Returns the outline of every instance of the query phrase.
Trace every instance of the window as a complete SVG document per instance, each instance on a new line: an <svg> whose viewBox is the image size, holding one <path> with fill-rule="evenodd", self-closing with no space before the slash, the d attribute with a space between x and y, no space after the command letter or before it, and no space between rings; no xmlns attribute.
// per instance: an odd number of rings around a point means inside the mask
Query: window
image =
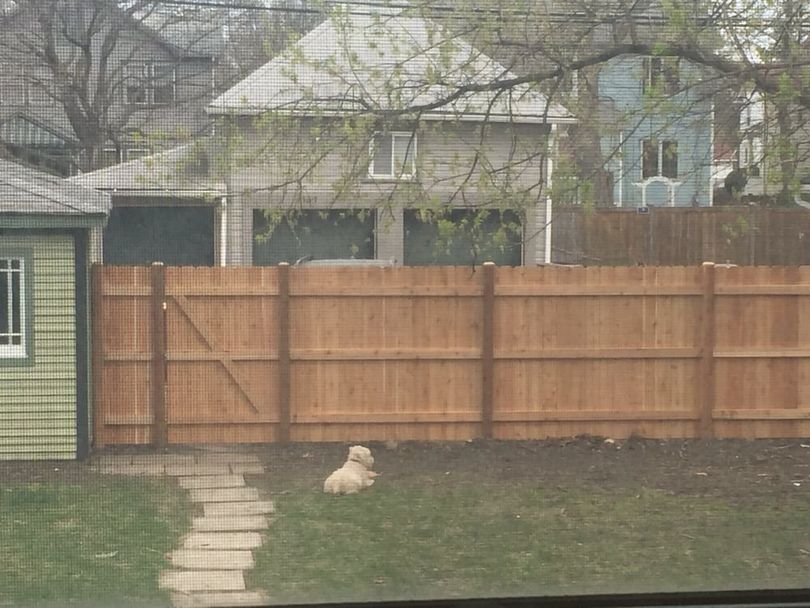
<svg viewBox="0 0 810 608"><path fill-rule="evenodd" d="M521 265L523 232L521 219L518 214L510 210L466 209L451 209L441 211L419 210L404 210L404 264L409 265L469 265L492 261L501 266L517 266Z"/></svg>
<svg viewBox="0 0 810 608"><path fill-rule="evenodd" d="M642 141L642 178L645 179L652 177L661 176L673 179L677 178L678 174L678 163L677 142L673 141L661 141L653 139Z"/></svg>
<svg viewBox="0 0 810 608"><path fill-rule="evenodd" d="M135 160L147 156L151 154L151 150L149 148L137 147L125 147L123 150L123 161L125 162Z"/></svg>
<svg viewBox="0 0 810 608"><path fill-rule="evenodd" d="M370 176L376 178L404 179L414 177L416 170L417 139L415 134L410 132L394 132L385 134L379 133L375 134L370 146L371 163L369 169Z"/></svg>
<svg viewBox="0 0 810 608"><path fill-rule="evenodd" d="M176 83L174 65L166 63L139 63L127 65L125 75L126 79L125 94L127 103L141 105L161 105L174 103Z"/></svg>
<svg viewBox="0 0 810 608"><path fill-rule="evenodd" d="M103 167L109 167L124 162L130 161L150 155L152 152L150 148L140 147L130 147L123 144L120 149L113 147L106 147L103 151Z"/></svg>
<svg viewBox="0 0 810 608"><path fill-rule="evenodd" d="M28 342L27 337L29 320L26 309L27 304L26 291L26 260L22 257L0 255L0 359L19 359L28 357Z"/></svg>
<svg viewBox="0 0 810 608"><path fill-rule="evenodd" d="M644 58L643 67L643 89L644 93L662 92L667 94L671 94L677 92L679 85L679 65L678 60L674 58L654 57Z"/></svg>
<svg viewBox="0 0 810 608"><path fill-rule="evenodd" d="M375 213L371 210L332 209L326 210L302 210L280 213L256 209L253 213L253 264L258 265L274 265L283 261L294 263L305 256L314 259L373 259L375 255Z"/></svg>

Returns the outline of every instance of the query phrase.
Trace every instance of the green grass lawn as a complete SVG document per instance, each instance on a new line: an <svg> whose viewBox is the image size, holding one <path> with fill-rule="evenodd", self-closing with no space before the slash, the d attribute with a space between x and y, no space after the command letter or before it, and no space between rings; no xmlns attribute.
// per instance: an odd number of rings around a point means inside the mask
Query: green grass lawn
<svg viewBox="0 0 810 608"><path fill-rule="evenodd" d="M183 492L169 481L131 479L88 475L87 479L36 483L9 483L0 487L0 606L59 605L74 601L79 605L167 605L168 596L158 589L158 574L165 566L164 554L175 547L179 537L188 528L189 518Z"/></svg>
<svg viewBox="0 0 810 608"><path fill-rule="evenodd" d="M268 590L274 602L353 600L572 593L664 591L806 586L810 555L810 509L805 498L782 498L777 502L758 499L747 503L706 496L684 496L657 489L602 490L572 481L568 486L555 487L523 480L482 479L454 473L441 480L440 475L413 476L387 484L384 479L368 491L354 496L337 497L321 494L319 479L284 477L284 491L276 497L278 516L259 555L249 582Z"/></svg>

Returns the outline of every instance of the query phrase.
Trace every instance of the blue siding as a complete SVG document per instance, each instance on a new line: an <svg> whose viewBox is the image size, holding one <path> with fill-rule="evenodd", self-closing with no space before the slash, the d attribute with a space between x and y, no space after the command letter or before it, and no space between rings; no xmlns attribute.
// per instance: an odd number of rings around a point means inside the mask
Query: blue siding
<svg viewBox="0 0 810 608"><path fill-rule="evenodd" d="M602 152L608 160L606 168L614 174L614 204L625 206L640 206L642 201L642 189L634 184L642 181L642 142L647 139L678 141L678 179L682 184L675 189L675 205L680 206L711 205L711 189L710 180L713 157L712 127L713 113L711 98L698 88L687 85L700 79L696 68L682 61L680 65L680 83L686 87L685 91L656 102L643 93L644 58L639 56L624 56L612 60L601 70L599 78L599 93L603 108ZM667 205L669 201L668 189L662 184L654 184L647 191L647 205Z"/></svg>

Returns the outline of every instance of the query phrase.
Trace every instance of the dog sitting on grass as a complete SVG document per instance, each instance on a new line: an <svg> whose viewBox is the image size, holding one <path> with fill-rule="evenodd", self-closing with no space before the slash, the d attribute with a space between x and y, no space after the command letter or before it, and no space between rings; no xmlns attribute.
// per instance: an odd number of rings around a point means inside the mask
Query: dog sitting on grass
<svg viewBox="0 0 810 608"><path fill-rule="evenodd" d="M363 446L356 445L349 448L348 458L342 467L333 472L324 482L324 492L334 494L354 494L374 483L374 479L379 474L370 470L374 463L374 459L369 449Z"/></svg>

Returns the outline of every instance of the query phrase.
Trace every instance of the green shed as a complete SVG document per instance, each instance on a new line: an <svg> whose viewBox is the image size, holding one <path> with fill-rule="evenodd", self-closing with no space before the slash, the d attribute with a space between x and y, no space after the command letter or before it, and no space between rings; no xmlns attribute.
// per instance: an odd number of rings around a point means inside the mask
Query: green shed
<svg viewBox="0 0 810 608"><path fill-rule="evenodd" d="M7 161L0 160L0 459L71 459L85 457L90 446L90 381L89 267L100 255L101 233L110 209L110 196Z"/></svg>

